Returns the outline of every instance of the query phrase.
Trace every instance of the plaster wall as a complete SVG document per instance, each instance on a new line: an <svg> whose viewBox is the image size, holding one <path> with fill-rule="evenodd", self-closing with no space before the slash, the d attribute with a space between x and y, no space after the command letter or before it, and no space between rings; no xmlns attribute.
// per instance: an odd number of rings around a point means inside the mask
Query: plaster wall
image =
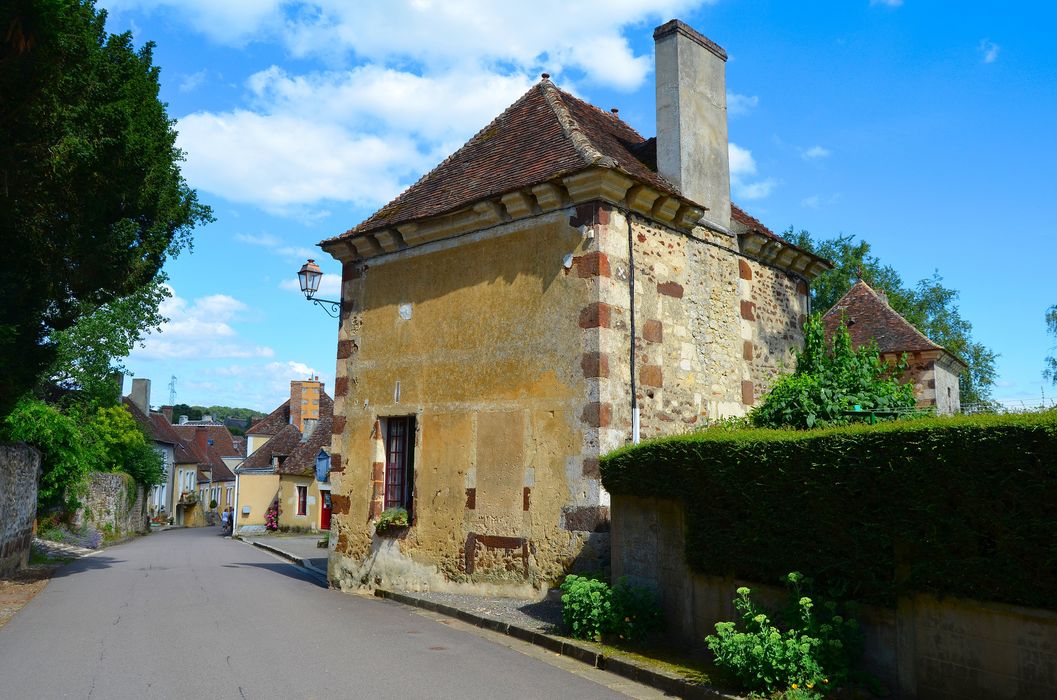
<svg viewBox="0 0 1057 700"><path fill-rule="evenodd" d="M581 276L568 259L585 253L589 244L575 222L576 211L568 208L443 242L346 265L343 296L346 304L339 337L332 464L334 555L330 575L343 587L386 584L408 588L460 583L542 584L572 565L590 543L600 501L597 434L586 427L598 422L581 362L585 347L598 332L583 312L597 296L597 279ZM413 526L396 538L378 538L371 522L378 512L384 460L380 418L410 415L416 417Z"/></svg>
<svg viewBox="0 0 1057 700"><path fill-rule="evenodd" d="M261 474L241 473L238 479L238 492L237 499L238 509L235 515L235 528L236 534L244 528L263 531L265 526L265 513L279 494L280 490L280 482L279 475L273 473ZM249 513L243 513L248 507Z"/></svg>
<svg viewBox="0 0 1057 700"><path fill-rule="evenodd" d="M1000 699L1057 697L1057 614L1051 611L919 594L900 599L896 609L863 606L858 617L866 639L864 663L897 697L950 699L961 698ZM737 619L731 602L739 586L749 586L755 599L775 609L786 600L784 591L772 586L730 578L707 576L690 571L685 562L685 508L677 501L620 496L613 496L612 545L613 577L627 576L629 583L659 591L669 632L691 645L702 645L705 636L714 633L717 622Z"/></svg>
<svg viewBox="0 0 1057 700"><path fill-rule="evenodd" d="M281 507L279 520L280 528L315 531L319 529L320 521L320 510L322 499L318 483L314 478L286 475L281 475L280 479L279 498ZM306 515L297 515L297 485L307 486Z"/></svg>

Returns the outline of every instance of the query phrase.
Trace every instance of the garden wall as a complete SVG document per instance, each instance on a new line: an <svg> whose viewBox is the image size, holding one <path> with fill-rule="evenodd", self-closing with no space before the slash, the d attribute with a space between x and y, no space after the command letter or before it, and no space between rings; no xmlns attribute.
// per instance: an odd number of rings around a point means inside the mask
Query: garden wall
<svg viewBox="0 0 1057 700"><path fill-rule="evenodd" d="M87 492L82 499L82 509L78 511L77 518L78 524L88 524L104 533L107 538L122 538L134 534L149 533L149 522L144 488L136 484L132 478L126 474L118 472L94 472L89 475Z"/></svg>
<svg viewBox="0 0 1057 700"><path fill-rule="evenodd" d="M27 565L33 537L33 526L36 514L37 486L40 473L40 454L36 449L24 444L0 445L0 577L4 577Z"/></svg>
<svg viewBox="0 0 1057 700"><path fill-rule="evenodd" d="M865 667L899 697L951 699L971 698L1057 698L1057 614L1048 610L920 594L899 598L896 607L863 606L858 617L866 637ZM706 635L715 633L715 622L737 619L731 603L739 586L749 586L755 598L775 607L784 599L784 589L731 577L710 576L691 572L684 559L684 508L678 501L614 495L612 503L612 572L614 580L625 575L630 583L659 591L669 632L689 644L703 646Z"/></svg>
<svg viewBox="0 0 1057 700"><path fill-rule="evenodd" d="M743 584L774 600L782 591L764 586L795 570L815 579L817 591L840 590L843 596L869 605L861 616L866 633L868 666L903 698L1057 698L1057 467L1057 415L931 419L818 431L711 430L622 449L601 459L602 481L612 494L612 574L660 591L672 633L699 645L718 621L735 619L731 601Z"/></svg>

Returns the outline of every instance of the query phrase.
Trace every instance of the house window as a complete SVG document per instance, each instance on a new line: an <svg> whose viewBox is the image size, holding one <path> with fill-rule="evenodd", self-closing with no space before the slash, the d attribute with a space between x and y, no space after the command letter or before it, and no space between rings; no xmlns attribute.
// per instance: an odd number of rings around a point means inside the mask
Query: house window
<svg viewBox="0 0 1057 700"><path fill-rule="evenodd" d="M307 495L308 487L304 485L296 485L297 493L297 509L296 514L299 516L303 516L307 514Z"/></svg>
<svg viewBox="0 0 1057 700"><path fill-rule="evenodd" d="M415 419L412 415L401 417L391 417L386 420L385 508L405 508L411 515L412 505L414 464Z"/></svg>

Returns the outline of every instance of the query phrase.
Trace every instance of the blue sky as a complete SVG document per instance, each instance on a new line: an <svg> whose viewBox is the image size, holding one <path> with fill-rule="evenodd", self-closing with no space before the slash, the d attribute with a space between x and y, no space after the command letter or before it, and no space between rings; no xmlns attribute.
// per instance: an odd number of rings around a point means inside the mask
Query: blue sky
<svg viewBox="0 0 1057 700"><path fill-rule="evenodd" d="M876 254L912 282L938 271L960 293L960 307L979 340L999 353L996 399L1040 400L1042 363L1055 340L1045 334L1043 313L1057 298L1052 270L1057 254L1057 201L1052 180L1057 153L1057 62L1049 35L1057 16L1051 3L943 2L869 0L799 3L757 0L492 3L451 1L103 0L110 31L132 30L137 44L154 40L165 100L187 155L184 176L215 212L217 222L196 231L194 249L166 266L175 297L163 309L172 321L126 360L131 373L153 379L153 404L166 403L169 378L176 375L178 402L237 405L268 411L284 398L290 380L316 373L332 388L337 323L300 297L293 274L310 255L329 273L322 296L336 297L339 267L314 245L357 224L474 134L547 71L559 85L603 108L613 107L646 137L654 134L652 28L676 16L726 48L734 199L777 232L792 226L826 238L844 232L870 241Z"/></svg>

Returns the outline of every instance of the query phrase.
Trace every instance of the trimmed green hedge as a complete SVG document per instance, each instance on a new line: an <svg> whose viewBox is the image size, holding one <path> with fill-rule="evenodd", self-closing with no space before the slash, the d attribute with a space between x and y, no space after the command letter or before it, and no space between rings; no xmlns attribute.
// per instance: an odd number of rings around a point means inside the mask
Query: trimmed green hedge
<svg viewBox="0 0 1057 700"><path fill-rule="evenodd" d="M601 460L603 485L613 494L684 500L687 514L686 559L693 571L776 584L788 571L802 571L828 590L862 601L891 605L900 594L918 591L1057 609L1057 411L1044 414L931 418L812 431L713 429L621 448Z"/></svg>

